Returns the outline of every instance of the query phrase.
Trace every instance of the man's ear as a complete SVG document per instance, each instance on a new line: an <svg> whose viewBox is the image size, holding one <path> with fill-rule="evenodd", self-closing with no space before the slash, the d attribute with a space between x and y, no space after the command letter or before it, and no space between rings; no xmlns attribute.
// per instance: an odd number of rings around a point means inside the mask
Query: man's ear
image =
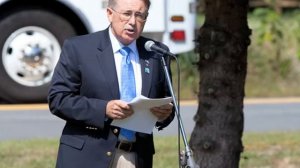
<svg viewBox="0 0 300 168"><path fill-rule="evenodd" d="M107 7L106 13L107 11L107 16L110 23L112 22L113 13L112 9L108 8Z"/></svg>

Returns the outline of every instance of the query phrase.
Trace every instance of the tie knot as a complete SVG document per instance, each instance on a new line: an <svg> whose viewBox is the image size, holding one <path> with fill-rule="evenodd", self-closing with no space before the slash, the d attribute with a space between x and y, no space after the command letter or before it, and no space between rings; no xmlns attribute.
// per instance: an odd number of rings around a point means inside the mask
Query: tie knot
<svg viewBox="0 0 300 168"><path fill-rule="evenodd" d="M121 54L122 55L127 57L129 54L131 50L129 47L123 47L119 50Z"/></svg>

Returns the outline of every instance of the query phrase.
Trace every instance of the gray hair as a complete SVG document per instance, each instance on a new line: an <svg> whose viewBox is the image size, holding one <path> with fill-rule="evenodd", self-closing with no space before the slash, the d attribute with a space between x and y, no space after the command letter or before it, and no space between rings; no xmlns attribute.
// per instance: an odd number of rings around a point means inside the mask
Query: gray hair
<svg viewBox="0 0 300 168"><path fill-rule="evenodd" d="M118 1L122 1L120 0L108 0L108 7L112 8L116 6L117 2ZM151 4L150 0L142 0L145 4L147 8L148 9L149 9Z"/></svg>

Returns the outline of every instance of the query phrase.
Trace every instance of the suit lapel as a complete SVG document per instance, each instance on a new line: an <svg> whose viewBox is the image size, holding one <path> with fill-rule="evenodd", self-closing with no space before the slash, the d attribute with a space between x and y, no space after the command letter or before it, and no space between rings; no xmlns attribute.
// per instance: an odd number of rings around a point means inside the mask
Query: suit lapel
<svg viewBox="0 0 300 168"><path fill-rule="evenodd" d="M118 81L114 58L111 43L108 32L108 29L105 30L101 32L103 32L99 37L99 39L100 43L99 43L97 56L99 63L101 71L103 74L107 82L107 86L108 90L110 90L113 97L114 98L120 98L120 94ZM141 94L147 97L148 97L150 91L153 72L153 61L152 57L154 54L153 52L149 52L144 48L145 40L144 38L138 38L137 41L137 47L139 54L139 59L141 68L142 82L142 89ZM101 39L105 39L106 40L101 40Z"/></svg>
<svg viewBox="0 0 300 168"><path fill-rule="evenodd" d="M105 78L107 83L108 90L111 91L113 98L120 98L119 86L118 83L117 74L116 70L114 57L110 40L108 33L108 29L107 29L103 31L102 36L99 37L100 44L99 42L97 57L100 64L99 68L100 66L101 71Z"/></svg>
<svg viewBox="0 0 300 168"><path fill-rule="evenodd" d="M153 59L150 59L152 53L145 50L144 45L145 41L141 38L140 37L137 41L137 46L139 54L139 59L141 67L142 83L142 95L148 97L151 86L151 82L153 73L152 74L153 64Z"/></svg>

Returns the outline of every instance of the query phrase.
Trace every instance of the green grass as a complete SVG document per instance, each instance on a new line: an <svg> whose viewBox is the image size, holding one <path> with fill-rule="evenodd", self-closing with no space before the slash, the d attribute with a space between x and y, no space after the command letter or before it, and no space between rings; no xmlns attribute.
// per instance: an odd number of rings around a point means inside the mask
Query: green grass
<svg viewBox="0 0 300 168"><path fill-rule="evenodd" d="M58 140L38 139L34 140L12 141L7 141L1 142L0 140L0 168L52 168L54 167L57 150Z"/></svg>
<svg viewBox="0 0 300 168"><path fill-rule="evenodd" d="M243 138L244 145L245 147L245 151L242 155L241 160L241 167L246 168L300 168L300 135L298 131L293 133L276 133L260 134L250 133L246 134Z"/></svg>
<svg viewBox="0 0 300 168"><path fill-rule="evenodd" d="M300 164L300 134L297 132L289 132L287 133L245 133L243 139L245 150L241 157L240 168L298 168ZM0 168L53 168L55 164L56 154L57 154L58 140L56 139L33 139L35 140L9 141L0 141ZM178 167L177 144L177 137L155 137L156 150L156 154L154 158L154 168L171 168Z"/></svg>

